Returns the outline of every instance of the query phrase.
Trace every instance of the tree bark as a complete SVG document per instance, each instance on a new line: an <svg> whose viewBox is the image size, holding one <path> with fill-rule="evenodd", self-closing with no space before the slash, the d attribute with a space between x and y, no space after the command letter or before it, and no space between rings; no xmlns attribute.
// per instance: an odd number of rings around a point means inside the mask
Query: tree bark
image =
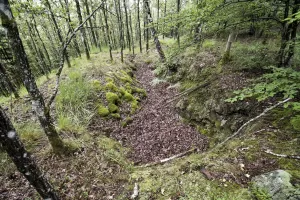
<svg viewBox="0 0 300 200"><path fill-rule="evenodd" d="M4 6L0 7L0 11L2 26L7 29L7 35L13 52L16 60L16 62L21 71L21 76L23 83L29 94L31 98L32 103L32 107L43 129L49 140L54 151L58 152L64 149L64 144L55 128L51 118L49 108L46 108L45 103L43 97L38 88L36 83L35 78L32 74L24 47L20 37L19 38L19 33L17 25L14 19L9 5L8 0L4 0Z"/></svg>
<svg viewBox="0 0 300 200"><path fill-rule="evenodd" d="M97 42L94 30L92 27L93 27L93 24L91 18L89 18L88 23L89 21L89 26L92 28L90 28L92 36L92 39L95 46L101 49L101 47L99 47L99 44ZM90 10L88 5L88 1L86 0L85 0L85 4L86 10L88 17L90 14Z"/></svg>
<svg viewBox="0 0 300 200"><path fill-rule="evenodd" d="M178 47L180 47L180 36L179 29L180 25L177 21L176 28L176 33L177 39ZM180 0L177 0L177 18L179 18L180 6Z"/></svg>
<svg viewBox="0 0 300 200"><path fill-rule="evenodd" d="M84 46L86 57L89 61L90 58L90 55L88 47L88 44L86 38L86 33L84 28L83 28L80 30L81 34L82 40L84 44ZM81 13L80 5L78 0L75 0L77 12L79 23L82 24L83 22L82 16Z"/></svg>
<svg viewBox="0 0 300 200"><path fill-rule="evenodd" d="M141 31L140 16L140 0L137 0L137 13L138 27L139 40L140 52L141 54L142 52L142 38Z"/></svg>
<svg viewBox="0 0 300 200"><path fill-rule="evenodd" d="M49 2L49 0L45 0L46 5L48 8L50 12L50 15L56 30L57 34L58 37L61 45L62 45L63 41L63 39L60 28L59 28L53 12L51 6ZM64 54L68 67L71 67L71 64L69 58L69 56L67 50L65 54Z"/></svg>
<svg viewBox="0 0 300 200"><path fill-rule="evenodd" d="M128 45L129 51L131 51L131 39L129 25L128 14L127 9L127 5L126 0L123 0L124 7L125 13L126 31L127 35L126 33Z"/></svg>
<svg viewBox="0 0 300 200"><path fill-rule="evenodd" d="M162 48L155 29L152 25L151 27L152 38L153 36L155 44L156 45L156 49L159 55L162 62L165 62L165 55ZM149 5L148 0L144 0L146 14L147 14L148 21L150 24L153 23L153 19L152 19Z"/></svg>
<svg viewBox="0 0 300 200"><path fill-rule="evenodd" d="M167 0L165 0L164 4L165 2L164 7L164 19L165 17L166 18L167 2ZM164 26L165 28L165 18L164 20L164 24L163 31L163 40L165 37L165 31Z"/></svg>
<svg viewBox="0 0 300 200"><path fill-rule="evenodd" d="M2 77L8 86L11 93L12 92L14 94L15 98L19 98L19 95L17 90L13 84L10 80L10 79L5 69L4 64L3 65L0 61L0 72L2 75Z"/></svg>
<svg viewBox="0 0 300 200"><path fill-rule="evenodd" d="M0 106L0 143L9 156L16 166L17 168L25 177L36 190L40 195L44 199L58 200L60 199L54 190L37 165L31 154L27 151L24 146L20 140L16 131L9 119Z"/></svg>
<svg viewBox="0 0 300 200"><path fill-rule="evenodd" d="M134 56L135 53L134 41L133 32L132 25L131 12L129 15L130 27L131 34L132 48L132 52Z"/></svg>
<svg viewBox="0 0 300 200"><path fill-rule="evenodd" d="M105 0L105 7L106 8L102 9L104 17L106 32L109 49L109 52L111 61L113 61L112 52L112 46L111 41L110 37L111 39L109 28L107 16L106 11L107 7L107 3Z"/></svg>

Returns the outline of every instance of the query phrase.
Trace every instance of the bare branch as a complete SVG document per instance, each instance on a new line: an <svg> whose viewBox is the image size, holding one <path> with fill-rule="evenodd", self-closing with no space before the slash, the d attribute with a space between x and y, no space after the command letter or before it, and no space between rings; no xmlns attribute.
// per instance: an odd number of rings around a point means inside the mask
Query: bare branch
<svg viewBox="0 0 300 200"><path fill-rule="evenodd" d="M284 100L279 102L276 104L270 107L265 109L262 113L255 117L251 119L245 123L233 134L217 145L208 152L211 152L221 147L222 146L228 141L240 134L243 129L244 128L249 124L265 115L270 111L283 104L291 100L291 98L288 98Z"/></svg>
<svg viewBox="0 0 300 200"><path fill-rule="evenodd" d="M285 158L294 159L300 160L300 156L298 155L289 155L279 154L275 153L270 150L265 150L267 151L263 151L266 153L274 156Z"/></svg>
<svg viewBox="0 0 300 200"><path fill-rule="evenodd" d="M103 2L101 2L101 4L94 10L93 11L79 26L77 26L71 34L69 37L70 29L69 30L61 51L60 65L56 74L57 78L56 82L56 86L54 92L50 98L48 104L47 102L47 107L49 110L51 105L55 99L56 95L57 95L60 82L60 76L62 72L64 65L65 58L64 55L66 51L68 46L77 33L98 10L103 7Z"/></svg>

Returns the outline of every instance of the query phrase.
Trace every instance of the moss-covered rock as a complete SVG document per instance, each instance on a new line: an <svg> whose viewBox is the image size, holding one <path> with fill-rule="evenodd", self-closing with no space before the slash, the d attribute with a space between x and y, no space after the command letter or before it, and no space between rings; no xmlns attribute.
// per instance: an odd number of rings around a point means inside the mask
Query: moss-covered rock
<svg viewBox="0 0 300 200"><path fill-rule="evenodd" d="M119 90L116 85L112 82L108 82L105 86L105 89L111 91L116 92L120 91Z"/></svg>
<svg viewBox="0 0 300 200"><path fill-rule="evenodd" d="M109 102L107 103L116 104L119 102L119 96L115 93L111 92L107 92L106 95L106 100Z"/></svg>
<svg viewBox="0 0 300 200"><path fill-rule="evenodd" d="M300 190L295 188L290 182L291 176L288 172L281 170L277 170L271 172L254 177L252 180L253 185L252 186L252 190L254 194L260 200L280 200L285 199L296 200L300 199Z"/></svg>
<svg viewBox="0 0 300 200"><path fill-rule="evenodd" d="M119 107L113 103L109 103L108 106L108 108L109 112L114 113L120 112L119 111Z"/></svg>
<svg viewBox="0 0 300 200"><path fill-rule="evenodd" d="M119 113L112 113L111 116L116 119L120 119L121 117Z"/></svg>
<svg viewBox="0 0 300 200"><path fill-rule="evenodd" d="M132 101L136 100L135 99L133 95L126 91L123 96L124 99L129 102Z"/></svg>
<svg viewBox="0 0 300 200"><path fill-rule="evenodd" d="M102 117L104 117L108 116L110 112L108 108L104 107L103 105L99 105L98 107L98 111L97 109L99 115Z"/></svg>

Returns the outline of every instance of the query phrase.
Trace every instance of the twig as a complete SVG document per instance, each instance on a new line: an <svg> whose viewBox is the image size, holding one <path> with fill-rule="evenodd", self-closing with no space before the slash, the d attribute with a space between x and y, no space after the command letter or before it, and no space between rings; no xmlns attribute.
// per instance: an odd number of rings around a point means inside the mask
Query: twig
<svg viewBox="0 0 300 200"><path fill-rule="evenodd" d="M245 123L233 134L220 143L210 150L207 152L211 152L219 148L225 144L225 143L238 135L243 129L245 127L252 122L260 118L265 115L270 111L279 106L291 100L291 98L287 98L289 99L286 99L282 101L281 101L274 105L270 107L265 109L262 113L255 117L251 119Z"/></svg>
<svg viewBox="0 0 300 200"><path fill-rule="evenodd" d="M68 32L67 37L63 45L63 47L61 53L60 65L56 74L57 77L56 84L54 92L50 98L46 106L49 110L51 105L55 99L56 95L57 95L60 82L60 76L62 72L64 66L65 56L64 56L68 46L77 33L90 18L94 15L96 11L103 7L103 1L85 20L78 26L77 26L71 34L69 37L70 30L70 28Z"/></svg>
<svg viewBox="0 0 300 200"><path fill-rule="evenodd" d="M195 148L193 148L189 150L182 153L177 154L171 157L167 158L151 163L146 164L138 167L142 168L147 167L151 167L159 164L163 164L167 162L171 161L177 158L179 158L192 153L196 151L197 149Z"/></svg>
<svg viewBox="0 0 300 200"><path fill-rule="evenodd" d="M274 156L285 158L294 159L300 160L300 156L298 155L289 155L279 154L275 153L270 150L265 150L267 151L263 151L266 153Z"/></svg>
<svg viewBox="0 0 300 200"><path fill-rule="evenodd" d="M136 199L137 198L139 194L139 190L138 183L135 183L134 190L133 189L133 194L131 195L131 199Z"/></svg>

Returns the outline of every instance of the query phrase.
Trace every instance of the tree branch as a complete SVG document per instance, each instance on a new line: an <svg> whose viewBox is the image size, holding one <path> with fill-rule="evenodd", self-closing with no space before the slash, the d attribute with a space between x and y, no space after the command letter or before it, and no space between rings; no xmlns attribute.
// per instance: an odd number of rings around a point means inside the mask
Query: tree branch
<svg viewBox="0 0 300 200"><path fill-rule="evenodd" d="M55 99L57 95L60 82L60 76L62 72L64 65L65 58L64 55L66 51L68 46L77 33L98 10L103 7L103 2L101 2L101 3L86 19L78 26L77 26L71 34L69 37L70 29L69 30L65 41L62 48L61 53L60 65L56 74L57 78L56 82L56 86L54 92L50 98L48 103L47 104L47 109L50 109L51 104L52 104Z"/></svg>
<svg viewBox="0 0 300 200"><path fill-rule="evenodd" d="M266 153L274 156L285 158L294 159L300 160L300 156L298 155L289 155L279 154L275 153L270 150L265 150L267 151L263 151Z"/></svg>
<svg viewBox="0 0 300 200"><path fill-rule="evenodd" d="M220 143L215 146L215 147L208 151L209 152L211 152L221 147L222 146L228 141L240 134L243 129L244 128L249 124L254 121L260 118L265 115L270 111L283 104L291 100L291 98L287 98L289 99L286 99L282 101L281 101L274 105L270 107L265 109L262 113L255 117L251 119L245 123L233 134Z"/></svg>

